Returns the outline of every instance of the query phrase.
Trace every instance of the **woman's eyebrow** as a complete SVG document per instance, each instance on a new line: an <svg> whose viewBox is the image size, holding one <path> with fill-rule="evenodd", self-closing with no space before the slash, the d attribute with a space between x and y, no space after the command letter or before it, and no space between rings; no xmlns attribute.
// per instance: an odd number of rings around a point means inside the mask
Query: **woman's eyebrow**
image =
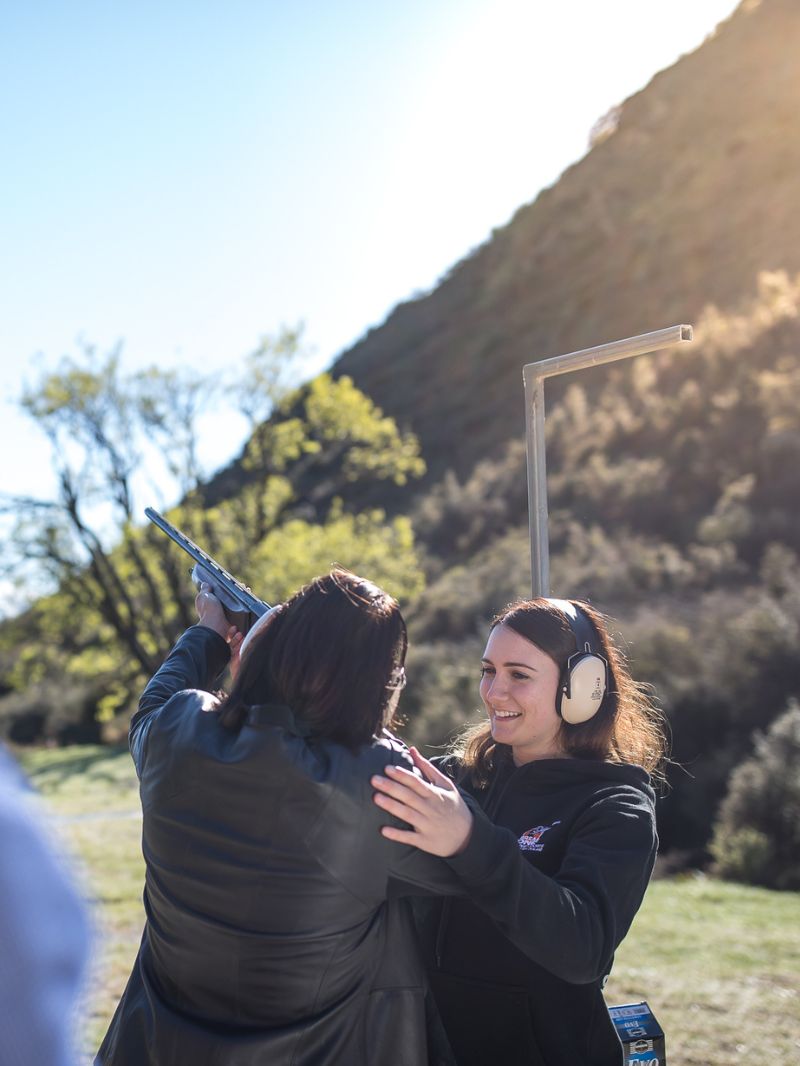
<svg viewBox="0 0 800 1066"><path fill-rule="evenodd" d="M500 664L506 667L520 667L534 672L538 672L536 667L525 663L511 661ZM490 659L483 657L480 662L492 665L494 665Z"/></svg>

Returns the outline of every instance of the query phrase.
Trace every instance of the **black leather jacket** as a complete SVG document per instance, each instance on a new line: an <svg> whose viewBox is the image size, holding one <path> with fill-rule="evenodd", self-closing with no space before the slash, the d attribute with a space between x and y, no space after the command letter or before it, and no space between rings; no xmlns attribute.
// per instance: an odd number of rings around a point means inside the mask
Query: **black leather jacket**
<svg viewBox="0 0 800 1066"><path fill-rule="evenodd" d="M419 1066L450 1061L446 1047L437 1047L429 999L405 895L459 892L456 879L445 862L385 839L378 830L389 819L371 800L370 776L390 763L412 766L402 744L387 735L353 753L335 743L312 739L286 706L256 707L238 734L219 725L216 698L208 690L228 659L227 645L213 630L197 625L186 632L146 688L130 728L130 746L141 782L146 924L135 967L95 1062L104 1066L257 1066L315 1066L338 1063L354 1066Z"/></svg>

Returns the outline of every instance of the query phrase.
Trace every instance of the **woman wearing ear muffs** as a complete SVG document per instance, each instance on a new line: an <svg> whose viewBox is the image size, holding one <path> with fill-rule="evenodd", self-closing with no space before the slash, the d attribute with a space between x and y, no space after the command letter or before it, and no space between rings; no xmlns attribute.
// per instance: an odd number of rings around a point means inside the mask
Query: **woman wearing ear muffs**
<svg viewBox="0 0 800 1066"><path fill-rule="evenodd" d="M373 777L376 804L409 824L411 829L383 828L385 836L446 858L467 896L434 901L416 909L428 972L442 1019L459 1066L623 1066L623 1051L601 993L615 954L641 903L654 863L657 845L651 773L658 773L666 752L662 719L631 677L624 661L610 640L603 617L585 603L540 598L511 604L493 620L481 665L480 692L489 720L466 732L450 755L431 764L412 749L413 759L427 780L388 766L384 776Z"/></svg>

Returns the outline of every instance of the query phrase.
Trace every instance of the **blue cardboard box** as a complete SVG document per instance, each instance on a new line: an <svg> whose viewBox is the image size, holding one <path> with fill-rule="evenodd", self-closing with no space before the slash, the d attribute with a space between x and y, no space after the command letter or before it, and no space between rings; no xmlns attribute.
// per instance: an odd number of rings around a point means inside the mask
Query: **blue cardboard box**
<svg viewBox="0 0 800 1066"><path fill-rule="evenodd" d="M623 1046L626 1064L646 1064L646 1066L665 1066L666 1060L664 1033L647 1003L641 1002L608 1007L609 1012Z"/></svg>

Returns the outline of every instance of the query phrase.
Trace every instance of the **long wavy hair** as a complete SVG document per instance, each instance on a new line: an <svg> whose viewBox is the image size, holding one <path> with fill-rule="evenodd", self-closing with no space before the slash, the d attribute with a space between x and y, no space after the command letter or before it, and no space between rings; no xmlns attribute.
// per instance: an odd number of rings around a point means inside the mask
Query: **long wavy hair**
<svg viewBox="0 0 800 1066"><path fill-rule="evenodd" d="M612 642L604 616L584 601L572 600L573 604L588 618L595 632L598 649L608 662L609 674L607 691L596 714L584 723L570 724L562 720L558 739L564 754L575 758L641 765L656 778L663 778L663 767L666 756L666 734L663 714L653 703L644 687L633 680L624 657ZM547 598L515 601L492 619L490 631L499 625L504 625L535 645L553 660L561 672L577 649L576 639L565 613ZM453 751L477 786L485 787L498 760L511 756L508 746L495 743L488 721L466 729L456 740Z"/></svg>
<svg viewBox="0 0 800 1066"><path fill-rule="evenodd" d="M314 736L331 739L355 749L392 723L398 687L402 685L407 642L406 626L396 600L376 585L340 567L306 584L272 614L244 652L236 680L219 711L222 725L235 730L241 728L251 706L275 703L287 705Z"/></svg>

